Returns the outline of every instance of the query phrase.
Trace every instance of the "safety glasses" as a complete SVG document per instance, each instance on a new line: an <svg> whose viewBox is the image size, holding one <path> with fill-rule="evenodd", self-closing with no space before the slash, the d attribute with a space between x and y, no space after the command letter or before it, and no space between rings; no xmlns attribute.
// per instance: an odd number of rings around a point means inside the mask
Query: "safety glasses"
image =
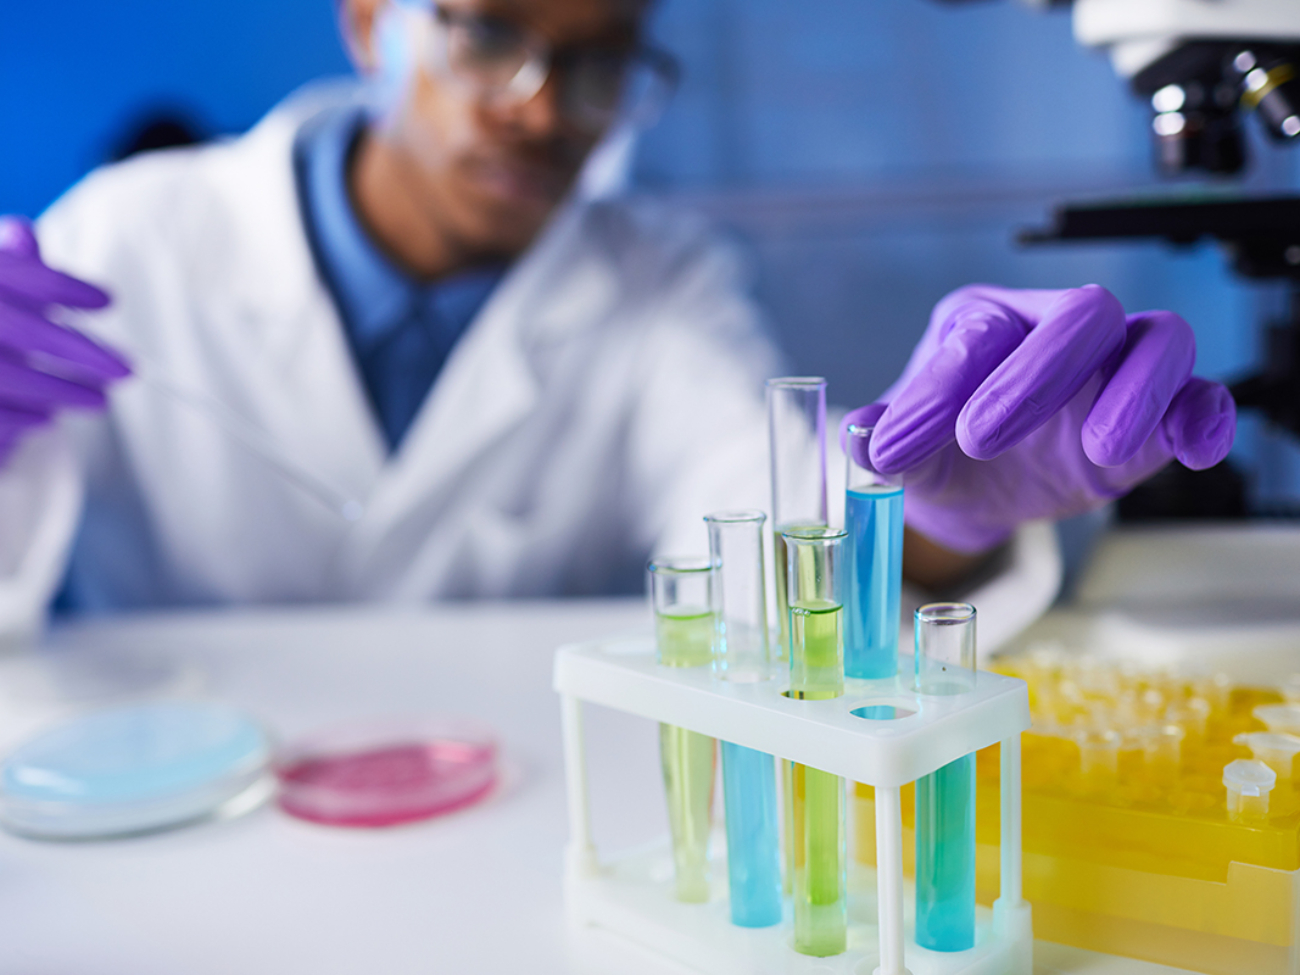
<svg viewBox="0 0 1300 975"><path fill-rule="evenodd" d="M681 71L675 58L663 50L640 44L623 47L586 46L557 49L529 30L498 16L458 9L438 3L422 1L419 12L426 25L425 62L432 73L455 83L469 96L489 104L505 106L524 103L536 95L552 76L557 80L560 111L569 122L588 131L601 131L621 117L643 126L654 122L674 91Z"/></svg>

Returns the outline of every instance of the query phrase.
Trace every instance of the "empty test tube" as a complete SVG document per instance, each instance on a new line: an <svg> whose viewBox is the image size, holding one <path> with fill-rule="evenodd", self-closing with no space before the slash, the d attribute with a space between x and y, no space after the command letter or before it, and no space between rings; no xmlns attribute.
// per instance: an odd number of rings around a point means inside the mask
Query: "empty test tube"
<svg viewBox="0 0 1300 975"><path fill-rule="evenodd" d="M708 847L715 766L715 747L713 738L673 725L660 724L660 750L672 839L676 896L683 902L700 903L709 900ZM711 559L655 559L649 568L656 629L657 662L667 667L702 667L712 665L716 626L716 570Z"/></svg>
<svg viewBox="0 0 1300 975"><path fill-rule="evenodd" d="M1250 732L1239 734L1233 738L1234 744L1243 745L1250 748L1254 759L1263 763L1273 770L1279 781L1291 783L1293 776L1293 765L1296 754L1300 754L1300 736L1288 733L1272 732Z"/></svg>
<svg viewBox="0 0 1300 975"><path fill-rule="evenodd" d="M903 487L897 479L887 477L860 465L854 457L866 455L875 428L849 425L846 444L847 472L845 507L846 548L845 621L845 676L870 679L891 678L897 673L903 534Z"/></svg>
<svg viewBox="0 0 1300 975"><path fill-rule="evenodd" d="M847 839L845 786L842 777L792 762L789 772L790 798L787 807L790 814L793 868L794 948L802 954L825 956L843 953L847 943ZM786 574L789 597L790 669L790 698L816 700L833 698L843 694L842 566L844 531L824 527L791 530L783 533L787 554Z"/></svg>
<svg viewBox="0 0 1300 975"><path fill-rule="evenodd" d="M1238 759L1230 763L1224 768L1223 783L1227 791L1227 810L1230 821L1241 823L1260 823L1267 819L1271 792L1275 786L1277 777L1275 772L1261 761Z"/></svg>
<svg viewBox="0 0 1300 975"><path fill-rule="evenodd" d="M781 922L782 896L774 757L724 740L721 745L731 918L735 925L761 928ZM766 515L757 511L713 513L705 518L709 530L710 554L718 574L718 619L715 670L726 681L751 682L766 679L770 674L763 559L763 532Z"/></svg>
<svg viewBox="0 0 1300 975"><path fill-rule="evenodd" d="M973 948L975 939L975 757L973 752L916 781L916 942L931 950L950 952ZM965 603L933 603L918 608L915 613L915 656L916 688L921 694L940 695L959 694L974 688L976 655L975 634L976 610Z"/></svg>
<svg viewBox="0 0 1300 975"><path fill-rule="evenodd" d="M781 533L792 528L824 526L828 524L827 503L825 440L826 404L826 381L819 377L786 377L768 380L766 385L772 488L772 527L774 535L774 558L778 622L780 638L774 652L775 659L784 660L789 646L785 543Z"/></svg>

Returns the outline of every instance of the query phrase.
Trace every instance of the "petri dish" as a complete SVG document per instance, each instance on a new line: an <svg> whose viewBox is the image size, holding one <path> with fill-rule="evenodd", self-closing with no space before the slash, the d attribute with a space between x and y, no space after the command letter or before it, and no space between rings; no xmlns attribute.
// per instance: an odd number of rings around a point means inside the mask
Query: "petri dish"
<svg viewBox="0 0 1300 975"><path fill-rule="evenodd" d="M20 744L0 765L0 823L13 832L44 839L95 839L146 833L252 808L268 793L269 741L260 726L241 712L219 704L187 701L162 701L98 711L67 721Z"/></svg>
<svg viewBox="0 0 1300 975"><path fill-rule="evenodd" d="M420 821L463 809L487 798L498 781L496 736L488 729L469 720L428 718L371 723L325 731L286 748L275 758L274 767L279 783L278 805L289 815L315 823L352 828L378 828Z"/></svg>

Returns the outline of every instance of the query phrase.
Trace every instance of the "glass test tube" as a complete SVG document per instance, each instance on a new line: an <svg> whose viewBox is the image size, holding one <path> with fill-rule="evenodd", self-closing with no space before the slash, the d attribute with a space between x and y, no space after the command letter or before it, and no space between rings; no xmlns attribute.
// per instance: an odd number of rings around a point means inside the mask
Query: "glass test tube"
<svg viewBox="0 0 1300 975"><path fill-rule="evenodd" d="M764 927L779 923L782 917L782 892L774 758L769 754L725 741L721 744L731 917L734 924L746 927ZM763 534L766 516L760 511L739 511L706 515L710 541L710 555L717 568L719 597L715 670L724 681L750 682L768 679L770 668L763 561Z"/></svg>
<svg viewBox="0 0 1300 975"><path fill-rule="evenodd" d="M826 383L821 377L784 377L767 380L766 389L769 429L772 502L773 557L778 639L772 650L773 660L787 661L789 652L788 613L789 607L786 590L786 549L782 531L787 528L827 525L825 441ZM792 828L793 776L790 762L782 761L782 794L784 802L784 891L791 894L794 871L794 842Z"/></svg>
<svg viewBox="0 0 1300 975"><path fill-rule="evenodd" d="M793 868L794 948L801 953L824 957L845 951L847 940L846 786L842 777L792 762L789 769L790 799L786 806L790 814ZM824 527L787 530L783 534L787 551L786 571L789 603L791 698L808 700L830 699L843 694L843 637L841 629L844 531Z"/></svg>
<svg viewBox="0 0 1300 975"><path fill-rule="evenodd" d="M917 780L915 789L916 859L916 940L919 946L938 951L961 951L975 946L975 757L972 752ZM925 695L950 695L972 690L975 685L975 638L976 610L965 603L932 603L915 611L915 658L916 690Z"/></svg>
<svg viewBox="0 0 1300 975"><path fill-rule="evenodd" d="M875 428L850 425L847 431L847 477L845 507L846 549L845 676L856 678L876 679L893 677L897 671L903 537L903 488L900 482L857 464L854 455L865 456Z"/></svg>
<svg viewBox="0 0 1300 975"><path fill-rule="evenodd" d="M715 739L669 724L660 724L660 750L674 856L676 897L688 903L703 903L709 900L708 845L715 765ZM657 559L649 567L655 623L657 659L661 665L673 667L700 667L712 664L716 625L716 572L712 559Z"/></svg>
<svg viewBox="0 0 1300 975"><path fill-rule="evenodd" d="M777 660L785 660L789 645L785 546L782 532L792 528L827 525L825 435L826 381L819 377L786 377L768 380L766 385L771 463L775 574L778 624L780 637L773 654Z"/></svg>

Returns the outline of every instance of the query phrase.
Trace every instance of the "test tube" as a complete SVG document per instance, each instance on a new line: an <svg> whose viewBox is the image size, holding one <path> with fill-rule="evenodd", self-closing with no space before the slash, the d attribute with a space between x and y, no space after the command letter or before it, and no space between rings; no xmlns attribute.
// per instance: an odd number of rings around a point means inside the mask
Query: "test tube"
<svg viewBox="0 0 1300 975"><path fill-rule="evenodd" d="M789 648L786 549L782 531L787 528L827 525L825 446L825 380L819 377L783 377L767 380L766 389L769 429L772 503L773 557L778 639L772 650L773 660L788 661ZM782 792L785 810L784 843L784 891L791 894L794 873L793 780L791 763L782 761Z"/></svg>
<svg viewBox="0 0 1300 975"><path fill-rule="evenodd" d="M770 678L770 657L763 556L763 530L767 516L756 509L713 513L704 518L709 531L710 556L718 570L718 640L715 659L715 670L723 680L744 683L762 681Z"/></svg>
<svg viewBox="0 0 1300 975"><path fill-rule="evenodd" d="M970 753L917 780L915 792L916 858L916 942L926 949L948 952L971 949L975 942L975 754ZM953 695L975 687L975 607L964 603L931 603L916 609L914 630L916 689L925 695Z"/></svg>
<svg viewBox="0 0 1300 975"><path fill-rule="evenodd" d="M793 762L790 767L790 814L793 861L794 947L800 953L822 957L844 952L847 942L847 910L846 801L844 780L838 776ZM831 699L843 694L842 565L845 531L824 527L791 529L783 533L786 549L786 578L789 596L790 670L790 698L807 700Z"/></svg>
<svg viewBox="0 0 1300 975"><path fill-rule="evenodd" d="M866 456L875 428L850 425L847 431L847 475L844 524L848 533L846 559L845 676L871 679L892 678L897 672L903 536L903 489L900 482L858 464L854 456Z"/></svg>
<svg viewBox="0 0 1300 975"><path fill-rule="evenodd" d="M685 903L703 903L709 900L708 846L715 766L715 739L680 727L660 723L660 749L673 849L676 897ZM716 629L716 571L712 559L658 559L650 563L649 571L655 620L657 660L662 665L670 667L704 667L712 664Z"/></svg>
<svg viewBox="0 0 1300 975"><path fill-rule="evenodd" d="M779 923L782 917L782 883L780 867L774 756L725 741L721 744L731 917L734 924L745 927L764 927ZM710 554L719 576L719 597L715 669L727 681L752 682L770 677L765 591L762 552L765 514L756 510L706 515L710 541Z"/></svg>
<svg viewBox="0 0 1300 975"><path fill-rule="evenodd" d="M1223 783L1227 791L1227 812L1230 820L1239 823L1261 823L1266 820L1269 810L1270 794L1276 784L1277 774L1261 761L1238 759L1230 763L1224 768Z"/></svg>
<svg viewBox="0 0 1300 975"><path fill-rule="evenodd" d="M842 613L843 561L846 531L822 526L791 529L782 533L786 549L786 572L789 595L788 626L790 634L790 696L800 699L828 699L842 695L844 687Z"/></svg>
<svg viewBox="0 0 1300 975"><path fill-rule="evenodd" d="M785 542L781 533L792 528L823 526L828 524L825 445L826 381L819 377L785 377L768 380L766 387L769 425L777 615L780 637L773 654L776 659L785 660L789 645Z"/></svg>

